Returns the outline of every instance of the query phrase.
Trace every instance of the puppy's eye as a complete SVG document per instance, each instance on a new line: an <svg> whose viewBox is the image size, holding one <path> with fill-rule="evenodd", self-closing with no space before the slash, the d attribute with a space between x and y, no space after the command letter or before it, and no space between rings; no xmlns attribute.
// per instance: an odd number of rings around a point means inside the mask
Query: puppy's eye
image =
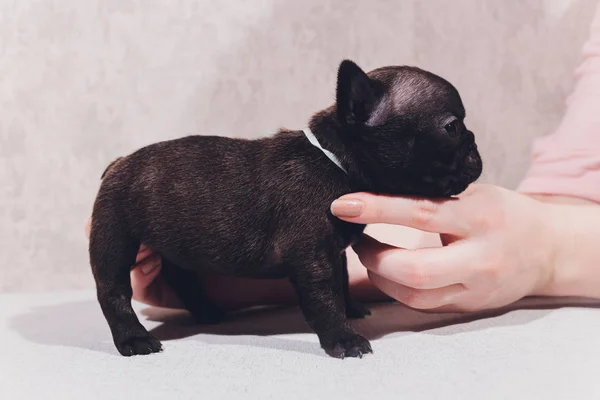
<svg viewBox="0 0 600 400"><path fill-rule="evenodd" d="M460 125L458 120L456 119L455 119L445 125L445 129L449 136L453 138L457 137L460 132Z"/></svg>

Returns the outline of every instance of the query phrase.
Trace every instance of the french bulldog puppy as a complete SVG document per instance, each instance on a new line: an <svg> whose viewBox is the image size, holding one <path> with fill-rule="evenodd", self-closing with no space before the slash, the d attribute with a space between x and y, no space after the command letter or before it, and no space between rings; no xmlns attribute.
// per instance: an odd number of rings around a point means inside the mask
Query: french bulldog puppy
<svg viewBox="0 0 600 400"><path fill-rule="evenodd" d="M344 60L338 68L336 104L315 114L304 131L282 130L270 137L252 140L210 136L190 136L149 145L113 162L105 172L93 209L89 252L99 303L110 328L116 348L124 357L161 351L161 343L141 325L131 306L132 291L129 274L141 242L146 243L161 255L164 276L199 322L216 323L224 314L200 291L199 280L207 274L225 274L257 278L289 278L297 293L299 304L308 325L318 335L322 348L333 357L359 357L372 351L368 340L354 331L347 319L364 317L369 311L349 296L347 264L345 250L359 238L366 226L337 220L328 210L332 201L344 194L363 191L395 195L446 197L459 194L481 175L482 164L473 135L464 124L465 112L459 93L450 83L438 76L415 67L389 66L366 73L352 61Z"/></svg>

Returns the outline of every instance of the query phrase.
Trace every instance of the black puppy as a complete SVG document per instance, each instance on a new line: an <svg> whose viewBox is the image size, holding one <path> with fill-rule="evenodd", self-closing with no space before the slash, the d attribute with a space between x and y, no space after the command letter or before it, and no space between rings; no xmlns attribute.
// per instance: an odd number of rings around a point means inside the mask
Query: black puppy
<svg viewBox="0 0 600 400"><path fill-rule="evenodd" d="M140 243L146 243L161 254L164 275L192 314L201 322L217 322L222 314L200 291L198 281L203 274L227 274L259 278L289 277L297 293L300 306L308 324L318 335L322 348L335 357L359 357L372 351L369 342L354 331L348 322L347 317L360 318L369 313L361 304L349 298L345 249L359 238L365 227L340 221L330 214L329 205L335 198L350 192L364 191L389 194L446 197L460 193L480 175L482 166L473 135L464 125L465 112L458 92L450 83L431 73L412 67L384 67L366 74L353 62L344 60L339 67L336 104L314 115L305 131L281 131L272 137L255 140L245 140L220 137L192 136L150 145L116 161L106 171L94 207L89 251L99 301L118 351L125 356L161 351L161 344L139 322L131 306L130 268L134 263Z"/></svg>

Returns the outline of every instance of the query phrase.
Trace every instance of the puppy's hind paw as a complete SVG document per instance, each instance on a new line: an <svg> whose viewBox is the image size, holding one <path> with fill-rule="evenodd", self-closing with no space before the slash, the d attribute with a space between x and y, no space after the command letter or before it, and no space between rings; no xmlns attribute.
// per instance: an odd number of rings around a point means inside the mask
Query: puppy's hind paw
<svg viewBox="0 0 600 400"><path fill-rule="evenodd" d="M145 355L162 351L162 346L160 342L155 338L148 333L147 336L141 337L134 337L124 340L122 344L117 344L117 348L120 354L127 357L135 355Z"/></svg>

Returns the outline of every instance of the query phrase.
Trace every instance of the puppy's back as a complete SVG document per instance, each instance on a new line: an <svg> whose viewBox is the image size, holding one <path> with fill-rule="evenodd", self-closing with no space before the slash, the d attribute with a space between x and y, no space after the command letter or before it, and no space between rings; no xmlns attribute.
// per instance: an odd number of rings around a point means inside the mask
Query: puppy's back
<svg viewBox="0 0 600 400"><path fill-rule="evenodd" d="M125 157L116 160L106 169L96 203L111 208L119 217L119 229L125 230L137 240L150 245L179 264L188 264L192 259L209 266L215 263L217 258L230 258L225 261L232 264L241 259L253 259L266 252L262 238L268 237L274 228L272 206L263 184L265 152L269 151L263 140L254 141L210 136L189 136L184 138L161 142L147 146Z"/></svg>

